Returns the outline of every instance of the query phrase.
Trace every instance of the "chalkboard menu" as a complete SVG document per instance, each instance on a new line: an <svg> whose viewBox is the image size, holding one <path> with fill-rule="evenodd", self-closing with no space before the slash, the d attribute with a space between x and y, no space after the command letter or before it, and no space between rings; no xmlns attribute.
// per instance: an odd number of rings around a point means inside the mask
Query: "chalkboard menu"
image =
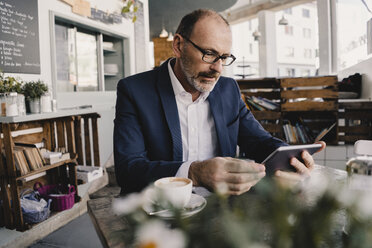
<svg viewBox="0 0 372 248"><path fill-rule="evenodd" d="M40 74L39 36L38 27L38 0L0 0L0 23L1 27L0 36L0 69L4 72L21 73Z"/></svg>

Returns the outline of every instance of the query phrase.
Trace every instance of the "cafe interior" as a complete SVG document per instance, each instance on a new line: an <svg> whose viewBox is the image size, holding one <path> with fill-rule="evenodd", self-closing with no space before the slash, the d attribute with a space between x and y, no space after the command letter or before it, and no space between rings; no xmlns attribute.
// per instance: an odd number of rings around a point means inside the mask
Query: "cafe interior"
<svg viewBox="0 0 372 248"><path fill-rule="evenodd" d="M364 0L84 0L0 0L0 105L0 121L2 158L0 162L0 247L128 247L249 247L372 247L372 204L371 199L372 177L372 0ZM233 64L225 67L222 75L236 80L247 108L269 133L291 145L302 145L322 141L326 142L326 148L312 155L316 165L311 175L294 186L283 186L274 180L261 182L251 189L253 193L235 197L227 197L222 186L211 196L205 197L192 193L182 208L165 206L153 198L159 186L119 199L120 188L116 182L113 151L113 137L117 84L120 79L156 68L173 55L172 42L178 25L184 15L201 8L215 10L229 22L232 35L231 53L237 58Z"/></svg>

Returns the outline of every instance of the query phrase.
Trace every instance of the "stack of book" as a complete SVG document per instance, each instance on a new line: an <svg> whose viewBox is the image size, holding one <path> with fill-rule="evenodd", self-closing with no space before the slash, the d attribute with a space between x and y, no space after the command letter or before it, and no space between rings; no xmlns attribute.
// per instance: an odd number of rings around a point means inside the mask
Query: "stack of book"
<svg viewBox="0 0 372 248"><path fill-rule="evenodd" d="M305 125L297 121L294 125L288 122L289 123L287 123L283 125L283 129L286 140L286 142L294 144L295 143L300 144L304 144L316 142L322 140L322 139L336 124L337 123L333 123L330 127L326 128L323 129L318 135L314 135L314 133Z"/></svg>
<svg viewBox="0 0 372 248"><path fill-rule="evenodd" d="M247 108L254 111L274 111L279 109L280 105L277 103L273 101L266 98L251 96L245 96L246 104Z"/></svg>
<svg viewBox="0 0 372 248"><path fill-rule="evenodd" d="M17 145L15 146L14 147L14 158L16 169L19 175L25 175L31 171L35 171L43 167L45 163L44 159L41 155L40 150L36 147L25 145L26 146L21 145Z"/></svg>

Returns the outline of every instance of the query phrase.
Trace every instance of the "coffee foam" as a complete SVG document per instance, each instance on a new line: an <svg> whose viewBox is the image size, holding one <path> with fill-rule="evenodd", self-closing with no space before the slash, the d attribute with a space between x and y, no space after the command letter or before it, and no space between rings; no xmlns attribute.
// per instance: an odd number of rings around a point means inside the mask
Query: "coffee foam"
<svg viewBox="0 0 372 248"><path fill-rule="evenodd" d="M171 178L167 179L161 180L156 183L157 186L162 187L182 187L187 185L191 182L189 180L181 178Z"/></svg>

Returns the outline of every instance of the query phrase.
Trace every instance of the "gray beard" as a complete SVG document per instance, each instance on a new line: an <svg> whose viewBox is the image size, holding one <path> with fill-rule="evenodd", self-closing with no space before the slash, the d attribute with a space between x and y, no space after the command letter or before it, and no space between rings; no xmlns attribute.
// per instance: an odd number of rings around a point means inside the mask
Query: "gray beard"
<svg viewBox="0 0 372 248"><path fill-rule="evenodd" d="M202 83L198 84L198 83L194 77L187 71L189 71L187 67L185 64L187 65L188 63L186 58L181 58L180 61L181 68L186 77L188 83L194 88L198 91L202 93L207 92L211 92L214 88L219 78L216 81L213 86L209 89L202 87Z"/></svg>

